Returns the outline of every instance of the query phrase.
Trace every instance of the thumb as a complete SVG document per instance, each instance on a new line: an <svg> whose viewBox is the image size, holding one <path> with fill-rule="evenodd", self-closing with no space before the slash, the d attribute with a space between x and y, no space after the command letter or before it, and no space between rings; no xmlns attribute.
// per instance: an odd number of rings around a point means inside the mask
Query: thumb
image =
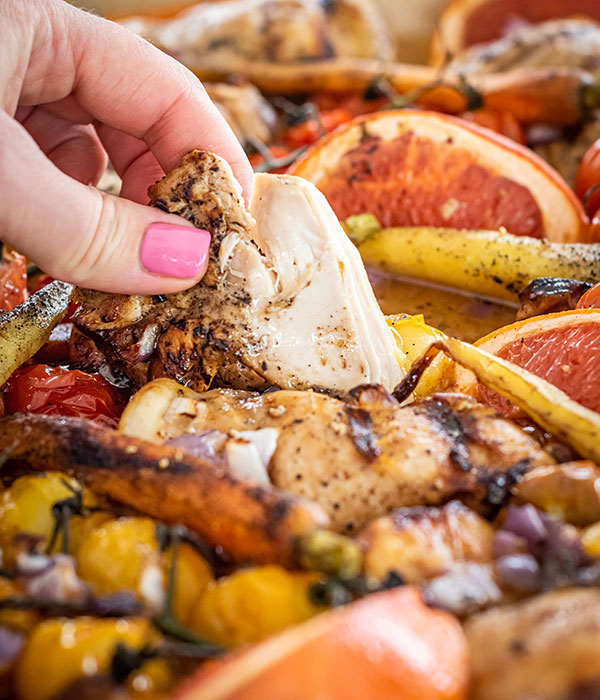
<svg viewBox="0 0 600 700"><path fill-rule="evenodd" d="M5 205L0 210L0 237L23 253L47 273L57 278L80 286L106 291L130 294L152 294L176 292L192 286L205 273L211 234L195 228L182 218L105 193L71 179L52 164L21 125L0 110L0 187Z"/></svg>

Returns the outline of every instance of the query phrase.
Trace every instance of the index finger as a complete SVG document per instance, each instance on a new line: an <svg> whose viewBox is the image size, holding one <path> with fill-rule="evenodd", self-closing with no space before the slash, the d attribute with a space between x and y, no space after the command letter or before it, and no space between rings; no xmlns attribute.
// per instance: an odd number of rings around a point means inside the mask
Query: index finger
<svg viewBox="0 0 600 700"><path fill-rule="evenodd" d="M248 196L251 188L252 170L244 151L224 118L208 96L201 83L188 69L141 38L121 26L77 9L60 0L50 3L51 22L41 23L39 47L33 55L22 90L22 103L52 102L73 94L82 108L96 119L146 142L165 172L172 169L185 153L195 148L212 151L228 161ZM39 80L51 70L62 77L59 81Z"/></svg>

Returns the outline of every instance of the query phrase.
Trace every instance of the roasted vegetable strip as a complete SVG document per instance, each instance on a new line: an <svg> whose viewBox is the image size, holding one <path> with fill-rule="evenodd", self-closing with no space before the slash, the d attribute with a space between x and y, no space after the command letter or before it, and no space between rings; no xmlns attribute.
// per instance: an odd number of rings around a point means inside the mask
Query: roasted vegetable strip
<svg viewBox="0 0 600 700"><path fill-rule="evenodd" d="M474 293L518 302L518 293L534 279L542 277L560 277L592 282L600 281L600 244L576 243L556 243L494 231L476 231L423 227L377 229L372 217L366 215L349 219L344 226L357 244L365 263L379 266L392 273L421 279L466 290Z"/></svg>
<svg viewBox="0 0 600 700"><path fill-rule="evenodd" d="M300 497L235 479L224 470L200 459L188 456L181 450L154 445L146 441L124 436L81 419L21 414L0 419L0 451L9 455L3 470L10 466L22 466L39 471L52 470L69 472L88 485L90 489L166 522L183 524L214 546L221 546L234 560L278 563L289 566L296 563L297 547L301 538L328 525L327 517L318 506Z"/></svg>
<svg viewBox="0 0 600 700"><path fill-rule="evenodd" d="M73 287L66 283L55 281L44 287L12 310L0 316L0 384L4 384L16 369L35 354L46 342L52 330L62 319L69 305Z"/></svg>

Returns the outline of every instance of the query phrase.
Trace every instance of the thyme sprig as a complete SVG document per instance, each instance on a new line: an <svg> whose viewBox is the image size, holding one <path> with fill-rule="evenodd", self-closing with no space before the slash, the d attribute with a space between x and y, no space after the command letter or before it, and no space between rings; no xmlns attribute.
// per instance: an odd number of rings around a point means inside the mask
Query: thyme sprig
<svg viewBox="0 0 600 700"><path fill-rule="evenodd" d="M268 146L261 142L256 140L248 140L248 144L263 157L264 161L254 167L254 172L265 172L290 166L307 150L308 146L302 146L279 158L274 156Z"/></svg>

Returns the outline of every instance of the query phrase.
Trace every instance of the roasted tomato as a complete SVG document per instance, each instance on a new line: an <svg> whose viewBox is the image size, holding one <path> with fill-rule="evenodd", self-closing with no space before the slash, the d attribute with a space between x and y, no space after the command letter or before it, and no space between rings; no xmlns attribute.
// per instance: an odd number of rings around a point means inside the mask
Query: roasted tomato
<svg viewBox="0 0 600 700"><path fill-rule="evenodd" d="M9 311L19 304L25 301L27 297L27 279L26 262L25 257L15 252L4 249L1 256L0 263L0 311Z"/></svg>
<svg viewBox="0 0 600 700"><path fill-rule="evenodd" d="M490 129L498 133L508 137L520 144L525 144L524 132L519 122L511 112L506 110L499 111L485 108L473 111L466 112L461 115L464 120L469 121Z"/></svg>
<svg viewBox="0 0 600 700"><path fill-rule="evenodd" d="M118 421L123 405L121 393L101 375L40 364L36 364L18 369L8 381L4 390L7 413L24 412L51 415L73 416L91 419L113 428Z"/></svg>
<svg viewBox="0 0 600 700"><path fill-rule="evenodd" d="M600 184L600 140L598 138L586 152L579 166L575 182L575 191L581 200L585 202L586 211L591 218L600 208L600 187L589 195L587 201L585 201L586 194L594 187Z"/></svg>
<svg viewBox="0 0 600 700"><path fill-rule="evenodd" d="M330 132L342 124L347 122L352 119L354 115L348 110L341 108L336 108L326 111L320 111L320 126L315 119L310 119L296 126L293 126L287 129L283 136L283 142L293 149L312 144L319 140L321 133L321 128L326 133Z"/></svg>
<svg viewBox="0 0 600 700"><path fill-rule="evenodd" d="M314 95L309 99L323 112L336 109L342 109L347 111L353 116L371 113L380 110L389 105L389 98L384 95L379 96L375 95L371 98L358 93L335 93L327 92Z"/></svg>

